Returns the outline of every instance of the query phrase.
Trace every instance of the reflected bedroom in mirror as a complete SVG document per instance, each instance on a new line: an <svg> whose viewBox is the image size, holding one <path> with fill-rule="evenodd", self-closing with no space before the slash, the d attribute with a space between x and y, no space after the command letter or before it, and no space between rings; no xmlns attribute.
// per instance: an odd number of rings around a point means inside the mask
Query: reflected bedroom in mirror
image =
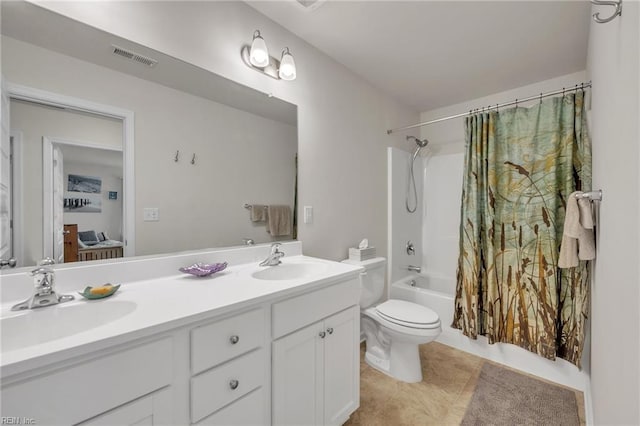
<svg viewBox="0 0 640 426"><path fill-rule="evenodd" d="M297 139L297 107L151 49L24 2L2 2L2 60L3 98L1 210L2 226L0 257L5 262L14 257L18 266L32 266L49 256L59 263L106 259L296 239Z"/></svg>

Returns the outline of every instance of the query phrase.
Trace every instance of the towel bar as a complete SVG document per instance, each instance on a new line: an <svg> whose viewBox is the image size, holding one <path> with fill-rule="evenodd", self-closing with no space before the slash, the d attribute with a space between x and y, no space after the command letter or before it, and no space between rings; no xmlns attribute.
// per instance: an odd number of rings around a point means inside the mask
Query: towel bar
<svg viewBox="0 0 640 426"><path fill-rule="evenodd" d="M252 205L251 205L247 203L245 203L244 206L245 209L252 209ZM263 208L266 209L269 207L265 205Z"/></svg>
<svg viewBox="0 0 640 426"><path fill-rule="evenodd" d="M602 191L603 190L596 190L598 191L594 191L584 192L580 194L576 194L576 198L589 199L592 201L602 201L603 196Z"/></svg>

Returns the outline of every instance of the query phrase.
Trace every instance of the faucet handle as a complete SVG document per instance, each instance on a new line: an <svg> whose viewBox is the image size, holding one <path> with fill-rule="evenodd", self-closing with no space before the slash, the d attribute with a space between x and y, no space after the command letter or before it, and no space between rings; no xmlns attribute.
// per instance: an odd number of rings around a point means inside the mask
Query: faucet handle
<svg viewBox="0 0 640 426"><path fill-rule="evenodd" d="M54 272L52 269L44 267L39 267L31 271L31 276L35 276L41 274L53 274Z"/></svg>
<svg viewBox="0 0 640 426"><path fill-rule="evenodd" d="M40 260L37 264L37 266L44 266L53 265L56 263L55 260L50 257L45 257L44 259Z"/></svg>
<svg viewBox="0 0 640 426"><path fill-rule="evenodd" d="M280 246L281 248L281 243L277 242L275 242L271 244L271 252L272 254L280 252L279 251Z"/></svg>

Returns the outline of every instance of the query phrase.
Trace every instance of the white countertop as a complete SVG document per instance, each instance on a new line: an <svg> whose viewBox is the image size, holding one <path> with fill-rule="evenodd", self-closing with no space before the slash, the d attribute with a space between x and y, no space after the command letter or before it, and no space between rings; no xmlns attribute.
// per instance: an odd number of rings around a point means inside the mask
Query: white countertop
<svg viewBox="0 0 640 426"><path fill-rule="evenodd" d="M123 282L120 288L113 296L103 299L89 301L76 294L76 300L58 305L13 313L10 309L14 302L0 305L2 320L9 319L6 325L0 322L2 334L11 333L10 318L25 315L30 316L29 327L36 332L39 322L55 320L55 315L64 315L64 309L81 304L100 305L100 311L104 312L110 306L121 308L127 307L121 317L91 329L66 336L10 350L0 349L0 373L3 378L66 359L127 342L179 327L193 322L238 310L251 305L321 287L344 279L355 278L362 269L358 266L299 255L282 258L282 264L310 262L324 265L321 271L313 275L291 280L263 280L252 277L252 273L265 268L257 266L255 262L230 266L223 271L208 277L200 278L181 273L149 280Z"/></svg>

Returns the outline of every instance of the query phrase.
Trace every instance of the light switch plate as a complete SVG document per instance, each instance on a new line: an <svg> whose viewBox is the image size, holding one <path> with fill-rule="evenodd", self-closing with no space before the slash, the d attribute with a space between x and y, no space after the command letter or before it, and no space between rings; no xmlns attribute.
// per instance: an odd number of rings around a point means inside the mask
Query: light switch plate
<svg viewBox="0 0 640 426"><path fill-rule="evenodd" d="M143 220L146 221L159 221L159 209L157 208L144 208L143 211Z"/></svg>
<svg viewBox="0 0 640 426"><path fill-rule="evenodd" d="M309 224L313 223L313 207L311 206L304 206L304 222L305 224Z"/></svg>

